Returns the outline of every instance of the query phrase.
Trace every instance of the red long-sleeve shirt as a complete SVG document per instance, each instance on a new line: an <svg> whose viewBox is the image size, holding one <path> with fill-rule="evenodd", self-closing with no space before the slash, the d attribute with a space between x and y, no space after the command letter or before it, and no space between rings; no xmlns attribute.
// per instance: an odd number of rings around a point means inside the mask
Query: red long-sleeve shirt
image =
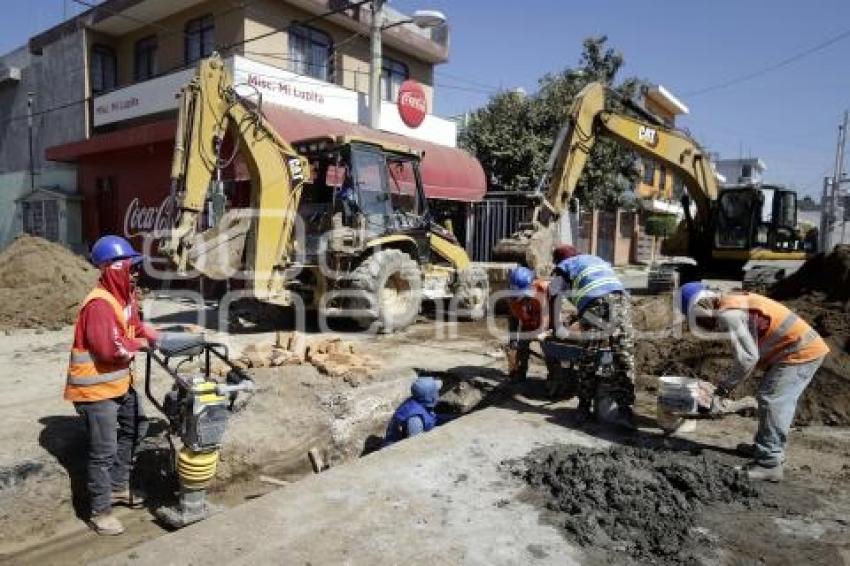
<svg viewBox="0 0 850 566"><path fill-rule="evenodd" d="M93 299L82 310L75 331L74 344L76 348L84 348L98 361L110 363L127 362L133 357L134 353L145 347L149 341L154 341L158 335L156 330L141 321L138 305L133 295L130 274L130 261L126 260L113 263L102 269L99 286L110 292L123 307L128 316L128 326L134 329L136 338L130 338L125 336L117 316L108 302L102 299Z"/></svg>
<svg viewBox="0 0 850 566"><path fill-rule="evenodd" d="M135 309L130 318L129 326L135 329L136 338L129 338L123 335L119 322L112 308L105 300L95 299L86 305L81 314L80 323L75 331L80 334L75 337L75 343L82 342L93 357L99 361L112 363L126 361L132 358L133 354L146 346L148 341L156 340L157 332L151 326L141 322Z"/></svg>

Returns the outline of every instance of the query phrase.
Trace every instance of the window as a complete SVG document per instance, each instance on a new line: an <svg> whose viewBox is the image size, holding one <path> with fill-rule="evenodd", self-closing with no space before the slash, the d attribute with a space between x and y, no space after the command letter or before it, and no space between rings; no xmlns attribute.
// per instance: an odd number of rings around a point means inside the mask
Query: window
<svg viewBox="0 0 850 566"><path fill-rule="evenodd" d="M214 19L212 15L207 15L200 18L190 20L185 27L185 61L187 65L194 63L212 54L214 47L214 29L215 31Z"/></svg>
<svg viewBox="0 0 850 566"><path fill-rule="evenodd" d="M291 62L291 70L296 73L326 81L331 81L333 74L333 44L329 35L317 29L305 26L295 25L289 29L289 55Z"/></svg>
<svg viewBox="0 0 850 566"><path fill-rule="evenodd" d="M38 200L22 202L23 229L25 233L41 237L54 242L59 241L59 206L57 200L46 200Z"/></svg>
<svg viewBox="0 0 850 566"><path fill-rule="evenodd" d="M113 89L117 86L117 59L114 51L109 47L102 45L94 45L92 49L90 67L90 72L91 90L93 94L100 94Z"/></svg>
<svg viewBox="0 0 850 566"><path fill-rule="evenodd" d="M655 171L656 167L656 163L649 159L643 159L643 171L642 182L647 185L654 186Z"/></svg>
<svg viewBox="0 0 850 566"><path fill-rule="evenodd" d="M156 64L157 42L156 36L149 36L136 42L135 47L134 81L144 81L154 77L157 72Z"/></svg>
<svg viewBox="0 0 850 566"><path fill-rule="evenodd" d="M743 164L741 170L741 174L742 178L747 179L751 177L752 177L752 165L750 164Z"/></svg>
<svg viewBox="0 0 850 566"><path fill-rule="evenodd" d="M659 183L658 187L661 192L665 192L667 185L667 172L666 168L662 166L659 171L660 171L659 178Z"/></svg>
<svg viewBox="0 0 850 566"><path fill-rule="evenodd" d="M384 58L382 63L381 88L382 98L391 102L396 101L401 84L410 77L407 65L398 61L388 58Z"/></svg>

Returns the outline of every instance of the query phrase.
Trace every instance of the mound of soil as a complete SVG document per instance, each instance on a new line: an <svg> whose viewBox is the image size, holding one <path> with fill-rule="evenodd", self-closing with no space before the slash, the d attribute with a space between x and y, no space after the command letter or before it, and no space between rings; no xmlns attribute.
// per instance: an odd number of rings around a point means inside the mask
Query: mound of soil
<svg viewBox="0 0 850 566"><path fill-rule="evenodd" d="M818 423L830 425L850 425L850 246L838 246L832 254L814 258L808 262L794 275L784 280L772 292L773 298L778 299L809 323L827 342L831 351L798 403L795 425ZM651 336L636 341L635 358L638 374L644 376L678 375L703 379L717 383L726 377L732 365L732 353L729 344L723 341L703 341L686 332L681 338ZM636 303L635 309L635 325L638 330L649 331L672 327L666 305L670 302L668 297L660 297ZM761 381L761 372L757 371L737 389L734 396L754 395ZM638 383L652 387L656 382L643 378Z"/></svg>
<svg viewBox="0 0 850 566"><path fill-rule="evenodd" d="M569 536L581 546L627 554L640 562L668 564L695 563L701 536L695 530L700 512L706 505L739 503L751 507L759 494L746 478L731 467L705 455L622 447L602 451L563 445L539 449L526 457L521 475L542 497L545 506L556 513L557 520Z"/></svg>
<svg viewBox="0 0 850 566"><path fill-rule="evenodd" d="M798 271L775 284L769 292L772 297L780 300L793 299L816 293L822 294L825 301L847 303L850 299L850 245L837 245L830 254L820 254L805 262Z"/></svg>
<svg viewBox="0 0 850 566"><path fill-rule="evenodd" d="M74 322L79 304L93 286L98 278L98 271L83 258L74 254L62 246L37 237L22 235L15 239L0 255L0 329L27 328L58 329Z"/></svg>

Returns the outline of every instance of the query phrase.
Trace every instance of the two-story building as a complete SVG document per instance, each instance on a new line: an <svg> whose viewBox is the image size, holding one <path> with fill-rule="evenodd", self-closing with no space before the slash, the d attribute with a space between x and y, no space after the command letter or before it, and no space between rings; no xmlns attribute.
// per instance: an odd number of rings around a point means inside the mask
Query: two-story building
<svg viewBox="0 0 850 566"><path fill-rule="evenodd" d="M177 92L192 78L199 60L218 51L238 83L250 85L262 94L264 112L280 135L291 142L321 135L357 135L401 143L424 152L422 175L428 198L466 203L480 199L485 191L484 173L476 159L455 147L456 125L433 114L434 66L447 61L449 49L448 26L421 30L402 14L384 7L381 118L377 130L368 129L371 3L334 0L105 0L98 6L31 39L28 49L32 54L51 49L59 42L72 41L80 57L66 65L67 72L77 71L80 81L65 86L64 96L85 100L77 109L79 137L47 147L46 159L76 167L76 189L82 197L83 240L89 243L104 232L134 236L162 225L168 205L169 177L176 124ZM424 90L427 112L420 125L408 125L402 118L396 99L401 84L412 79ZM236 168L232 182L244 182L247 173Z"/></svg>
<svg viewBox="0 0 850 566"><path fill-rule="evenodd" d="M666 203L676 200L682 189L681 181L663 165L650 158L641 157L641 176L636 185L635 192L638 197L644 200L644 206L649 209L662 211L667 208ZM688 115L689 108L661 84L653 85L647 84L641 86L637 96L637 104L657 121L668 128L676 128L676 118L681 115Z"/></svg>

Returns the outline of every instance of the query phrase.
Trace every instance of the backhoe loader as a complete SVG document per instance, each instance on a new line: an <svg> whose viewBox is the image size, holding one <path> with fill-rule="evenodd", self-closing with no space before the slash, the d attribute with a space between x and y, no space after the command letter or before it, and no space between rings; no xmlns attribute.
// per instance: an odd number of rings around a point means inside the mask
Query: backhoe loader
<svg viewBox="0 0 850 566"><path fill-rule="evenodd" d="M197 76L182 90L171 176L177 214L171 230L160 240L160 250L180 272L192 269L212 279L243 278L250 295L261 302L285 306L300 305L333 317L347 317L383 333L399 330L414 322L423 300L448 300L457 315L475 319L484 317L488 296L487 272L472 263L451 232L431 220L419 170L421 155L413 149L372 140L332 135L291 144L279 136L263 116L261 97L247 95L234 82L222 59L215 55L200 62ZM220 158L226 135L246 162L251 181L250 208L224 210L222 190L217 182L211 182L230 159Z"/></svg>
<svg viewBox="0 0 850 566"><path fill-rule="evenodd" d="M720 190L708 155L692 138L683 132L665 127L653 121L605 110L606 87L600 83L590 83L578 94L571 107L568 120L556 139L545 174L538 185L541 202L534 211L531 223L495 245L494 256L497 260L521 262L542 273L549 270L558 221L567 208L598 135L603 135L632 150L640 156L655 160L682 180L686 191L683 197L684 219L664 250L668 255L685 255L692 259L691 264L673 261L653 266L650 272L650 287L656 290L673 287L681 282L712 273L740 276L745 266L744 283L748 286L775 280L784 274L783 260L803 260L807 257L804 242L796 230L796 193L778 187L754 185Z"/></svg>

